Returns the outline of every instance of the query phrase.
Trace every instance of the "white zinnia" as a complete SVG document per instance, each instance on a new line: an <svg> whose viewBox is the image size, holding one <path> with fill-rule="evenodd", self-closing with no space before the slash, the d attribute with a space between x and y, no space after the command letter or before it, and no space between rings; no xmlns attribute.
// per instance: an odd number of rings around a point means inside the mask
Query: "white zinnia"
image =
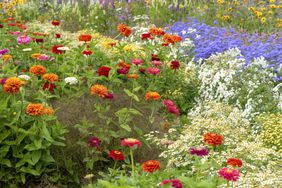
<svg viewBox="0 0 282 188"><path fill-rule="evenodd" d="M72 85L74 85L78 83L78 82L77 78L73 77L68 77L64 79L65 83Z"/></svg>
<svg viewBox="0 0 282 188"><path fill-rule="evenodd" d="M22 79L27 81L30 80L30 76L26 75L19 75L18 78Z"/></svg>

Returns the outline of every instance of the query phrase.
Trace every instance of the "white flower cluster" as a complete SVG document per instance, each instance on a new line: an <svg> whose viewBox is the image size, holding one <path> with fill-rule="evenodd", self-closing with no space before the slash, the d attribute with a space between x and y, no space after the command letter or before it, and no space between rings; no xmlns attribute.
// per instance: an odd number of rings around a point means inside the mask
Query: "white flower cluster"
<svg viewBox="0 0 282 188"><path fill-rule="evenodd" d="M199 78L201 82L200 91L199 89L200 96L199 101L213 101L223 102L235 105L244 111L243 115L251 119L259 113L268 111L275 108L281 108L281 91L277 88L273 90L274 86L274 79L276 76L272 68L268 68L268 62L262 57L254 59L254 61L247 65L245 59L243 58L239 49L235 48L234 49L230 49L222 53L218 53L213 55L207 59L202 61L202 63L199 68Z"/></svg>
<svg viewBox="0 0 282 188"><path fill-rule="evenodd" d="M70 85L76 85L78 82L77 78L73 77L67 77L64 79L65 83L66 83Z"/></svg>

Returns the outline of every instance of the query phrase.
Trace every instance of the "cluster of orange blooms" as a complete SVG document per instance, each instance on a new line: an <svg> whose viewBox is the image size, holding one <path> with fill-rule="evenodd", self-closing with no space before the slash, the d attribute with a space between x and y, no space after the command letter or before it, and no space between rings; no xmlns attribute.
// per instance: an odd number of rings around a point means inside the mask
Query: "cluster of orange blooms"
<svg viewBox="0 0 282 188"><path fill-rule="evenodd" d="M39 76L45 74L46 72L46 68L43 66L39 65L36 65L32 66L29 70L29 72L35 75L35 76Z"/></svg>
<svg viewBox="0 0 282 188"><path fill-rule="evenodd" d="M31 116L37 116L48 115L52 115L54 114L54 110L50 107L45 107L43 104L39 103L30 103L26 108L26 113Z"/></svg>
<svg viewBox="0 0 282 188"><path fill-rule="evenodd" d="M145 98L147 101L150 100L159 100L161 97L159 93L150 91L146 93Z"/></svg>
<svg viewBox="0 0 282 188"><path fill-rule="evenodd" d="M130 36L131 32L132 34L132 29L124 24L119 24L118 27L118 31L123 35L127 37Z"/></svg>
<svg viewBox="0 0 282 188"><path fill-rule="evenodd" d="M222 144L223 138L223 136L216 133L213 133L209 132L205 134L204 135L204 142L205 142L210 145L214 146L218 146Z"/></svg>
<svg viewBox="0 0 282 188"><path fill-rule="evenodd" d="M149 33L153 35L160 36L165 34L165 33L162 28L159 28L153 27L149 29Z"/></svg>
<svg viewBox="0 0 282 188"><path fill-rule="evenodd" d="M109 93L107 87L103 86L105 85L98 84L93 85L90 89L90 94L93 95L97 95L103 98L105 98Z"/></svg>
<svg viewBox="0 0 282 188"><path fill-rule="evenodd" d="M51 83L58 81L58 75L57 75L53 73L46 73L48 74L44 74L43 77L45 80Z"/></svg>
<svg viewBox="0 0 282 188"><path fill-rule="evenodd" d="M165 34L163 37L163 41L164 40L166 45L173 44L178 43L176 42L181 42L182 40L182 38L180 36L176 35Z"/></svg>

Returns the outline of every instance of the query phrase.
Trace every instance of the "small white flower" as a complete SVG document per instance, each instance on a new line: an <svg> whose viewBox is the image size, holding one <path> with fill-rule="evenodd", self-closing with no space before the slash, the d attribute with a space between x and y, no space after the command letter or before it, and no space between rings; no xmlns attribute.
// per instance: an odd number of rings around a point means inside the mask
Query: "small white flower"
<svg viewBox="0 0 282 188"><path fill-rule="evenodd" d="M78 82L77 78L73 77L68 77L64 79L65 83L69 84L70 85L74 85L78 83Z"/></svg>
<svg viewBox="0 0 282 188"><path fill-rule="evenodd" d="M25 51L32 51L32 48L26 48L21 51L27 52Z"/></svg>
<svg viewBox="0 0 282 188"><path fill-rule="evenodd" d="M30 76L26 75L19 75L18 78L22 79L27 81L30 80Z"/></svg>
<svg viewBox="0 0 282 188"><path fill-rule="evenodd" d="M65 51L69 51L71 49L68 47L60 47L56 49L59 49L57 50Z"/></svg>

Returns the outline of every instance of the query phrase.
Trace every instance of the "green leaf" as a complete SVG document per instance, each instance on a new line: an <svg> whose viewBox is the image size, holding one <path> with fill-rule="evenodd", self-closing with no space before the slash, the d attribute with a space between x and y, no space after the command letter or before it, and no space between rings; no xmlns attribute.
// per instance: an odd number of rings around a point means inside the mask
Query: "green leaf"
<svg viewBox="0 0 282 188"><path fill-rule="evenodd" d="M11 134L11 130L1 130L3 131L0 135L0 143L4 140Z"/></svg>
<svg viewBox="0 0 282 188"><path fill-rule="evenodd" d="M0 150L0 160L1 162L1 158L2 160L6 155L8 152L10 148L10 146L9 145L5 145L1 147Z"/></svg>
<svg viewBox="0 0 282 188"><path fill-rule="evenodd" d="M36 150L38 151L33 151L31 154L31 159L34 164L38 163L39 159L40 160L42 152L40 151L42 150Z"/></svg>
<svg viewBox="0 0 282 188"><path fill-rule="evenodd" d="M7 167L11 167L12 166L10 160L6 159L1 159L0 162L0 164L6 165Z"/></svg>
<svg viewBox="0 0 282 188"><path fill-rule="evenodd" d="M196 188L215 188L215 185L211 182L207 181L203 181L199 183L196 185Z"/></svg>
<svg viewBox="0 0 282 188"><path fill-rule="evenodd" d="M120 126L124 129L128 131L129 132L133 131L132 130L130 126L126 124L121 124Z"/></svg>
<svg viewBox="0 0 282 188"><path fill-rule="evenodd" d="M33 169L27 167L23 167L19 169L21 170L19 171L31 174L35 176L39 176L41 174L39 172Z"/></svg>
<svg viewBox="0 0 282 188"><path fill-rule="evenodd" d="M130 97L131 97L138 102L140 101L137 95L136 95L129 90L128 89L124 89L125 93Z"/></svg>
<svg viewBox="0 0 282 188"><path fill-rule="evenodd" d="M54 142L54 141L50 134L48 129L47 128L45 124L42 125L41 135L42 137L46 139L46 140L50 142Z"/></svg>

